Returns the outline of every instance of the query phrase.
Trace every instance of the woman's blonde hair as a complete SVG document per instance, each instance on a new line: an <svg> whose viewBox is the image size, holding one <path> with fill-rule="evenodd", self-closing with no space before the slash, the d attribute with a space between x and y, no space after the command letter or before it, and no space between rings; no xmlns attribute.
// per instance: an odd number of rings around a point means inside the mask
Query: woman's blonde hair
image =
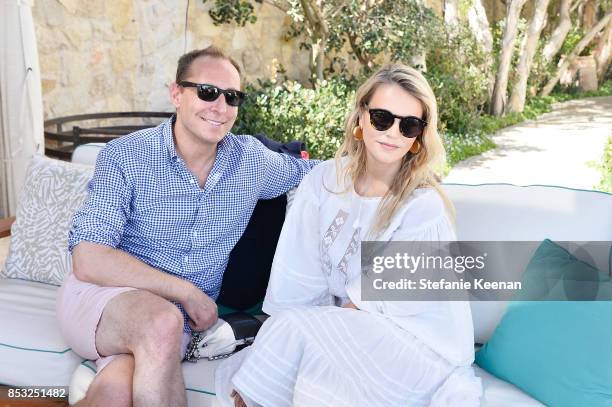
<svg viewBox="0 0 612 407"><path fill-rule="evenodd" d="M401 64L388 64L377 71L356 91L355 106L346 119L344 140L335 156L338 179L338 185L344 185L347 191L353 188L354 182L366 173L366 150L363 140L355 139L353 131L359 124L359 118L366 111L367 106L375 92L381 85L396 84L421 102L423 113L422 119L428 123L423 132L417 139L421 146L417 154L409 153L405 156L389 190L381 201L377 218L370 232L374 236L390 225L390 221L401 206L417 188L432 187L436 189L443 200L450 217L454 219L454 207L441 189L433 169L437 165L442 166L445 161L445 153L442 141L437 129L438 114L435 96L427 81L421 73L411 67ZM346 164L341 162L346 156Z"/></svg>

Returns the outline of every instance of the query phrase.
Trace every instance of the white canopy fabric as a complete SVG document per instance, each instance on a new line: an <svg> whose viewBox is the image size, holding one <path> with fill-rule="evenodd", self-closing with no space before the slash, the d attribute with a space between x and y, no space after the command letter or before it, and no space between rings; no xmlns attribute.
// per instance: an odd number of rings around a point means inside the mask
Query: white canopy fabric
<svg viewBox="0 0 612 407"><path fill-rule="evenodd" d="M0 0L0 217L15 215L18 196L24 181L28 163L35 153L44 154L43 114L40 72L32 12L32 0Z"/></svg>

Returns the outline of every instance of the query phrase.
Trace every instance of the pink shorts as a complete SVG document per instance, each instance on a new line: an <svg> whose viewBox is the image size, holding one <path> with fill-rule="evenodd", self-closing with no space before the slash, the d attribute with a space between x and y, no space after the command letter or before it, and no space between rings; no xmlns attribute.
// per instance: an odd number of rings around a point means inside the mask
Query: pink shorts
<svg viewBox="0 0 612 407"><path fill-rule="evenodd" d="M96 331L103 311L110 300L119 294L136 289L131 287L104 287L78 280L73 273L68 273L58 293L57 302L57 315L61 331L64 338L75 353L84 358L96 361L98 373L113 360L116 355L106 356L99 355L95 342ZM190 335L184 332L181 351L183 356L190 340Z"/></svg>

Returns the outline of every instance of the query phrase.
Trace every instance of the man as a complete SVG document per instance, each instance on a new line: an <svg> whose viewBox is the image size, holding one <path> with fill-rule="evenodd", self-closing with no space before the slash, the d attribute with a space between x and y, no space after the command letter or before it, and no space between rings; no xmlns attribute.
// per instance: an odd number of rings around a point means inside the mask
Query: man
<svg viewBox="0 0 612 407"><path fill-rule="evenodd" d="M277 197L296 185L315 163L268 151L256 138L230 134L244 95L240 91L240 72L237 64L215 47L185 53L179 60L175 83L171 84L170 95L177 115L155 128L136 132L109 143L100 153L84 205L74 216L68 245L72 253L73 273L67 276L58 299L58 315L63 333L72 348L83 357L97 360L98 372L82 405L185 406L186 398L180 363L188 343L190 330L203 331L217 320L216 300L230 251L243 233L257 200Z"/></svg>

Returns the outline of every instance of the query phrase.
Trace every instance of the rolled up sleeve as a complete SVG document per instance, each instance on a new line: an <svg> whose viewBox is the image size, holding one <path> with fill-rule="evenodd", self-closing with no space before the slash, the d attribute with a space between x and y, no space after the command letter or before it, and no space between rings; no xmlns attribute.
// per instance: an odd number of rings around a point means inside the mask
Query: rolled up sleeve
<svg viewBox="0 0 612 407"><path fill-rule="evenodd" d="M286 154L273 152L261 145L263 157L265 164L265 178L264 186L260 192L259 199L271 199L279 196L298 185L307 173L315 166L321 162L320 160L311 160L296 158Z"/></svg>
<svg viewBox="0 0 612 407"><path fill-rule="evenodd" d="M113 156L113 150L108 147L101 151L97 159L93 177L88 186L88 195L83 205L74 215L68 239L68 246L70 253L81 241L86 241L109 246L115 248L119 245L130 210L131 192L129 182L116 157Z"/></svg>

